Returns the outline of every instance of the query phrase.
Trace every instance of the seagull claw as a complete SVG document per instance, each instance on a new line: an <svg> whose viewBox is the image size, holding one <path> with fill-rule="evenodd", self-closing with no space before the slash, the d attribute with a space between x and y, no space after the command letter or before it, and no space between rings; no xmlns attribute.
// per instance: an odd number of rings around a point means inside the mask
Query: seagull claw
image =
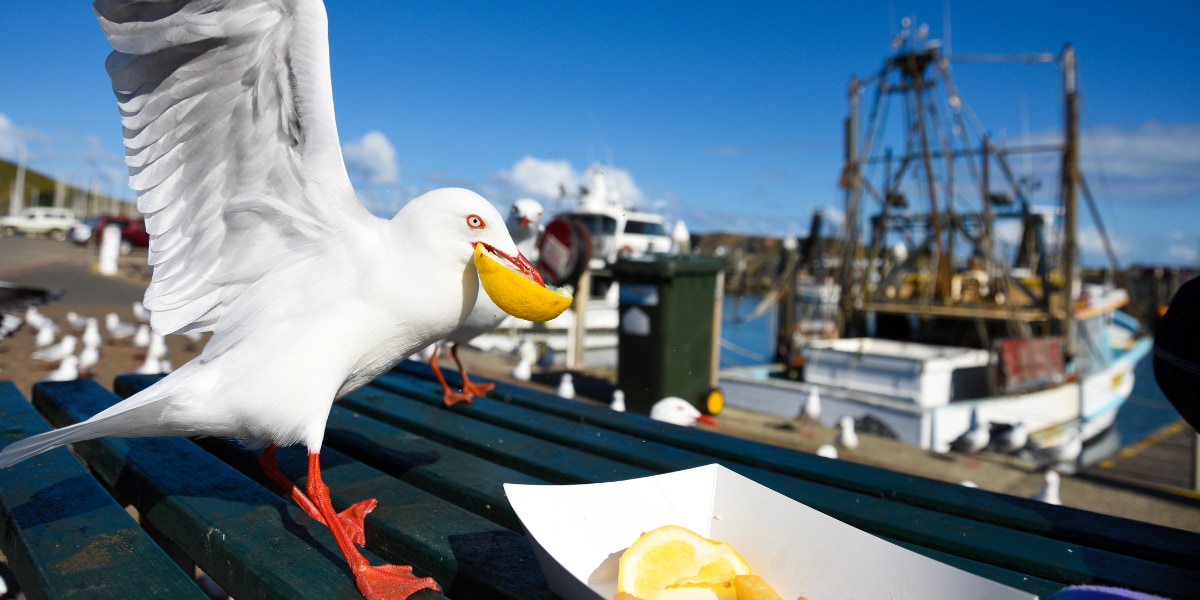
<svg viewBox="0 0 1200 600"><path fill-rule="evenodd" d="M442 591L436 581L429 577L415 577L410 566L387 564L377 566L368 564L363 564L357 568L354 577L359 590L367 600L400 599L406 598L419 591L428 589L438 592Z"/></svg>

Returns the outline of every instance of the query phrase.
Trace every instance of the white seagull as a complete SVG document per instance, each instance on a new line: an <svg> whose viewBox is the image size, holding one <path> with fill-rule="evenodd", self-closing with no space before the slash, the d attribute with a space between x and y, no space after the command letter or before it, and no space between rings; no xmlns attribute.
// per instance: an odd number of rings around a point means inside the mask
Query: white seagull
<svg viewBox="0 0 1200 600"><path fill-rule="evenodd" d="M42 321L43 325L38 327L35 336L34 348L44 348L53 344L57 335L57 327L52 324L46 324Z"/></svg>
<svg viewBox="0 0 1200 600"><path fill-rule="evenodd" d="M133 323L123 322L116 313L110 312L105 316L105 327L115 344L119 340L123 340L134 335L139 327Z"/></svg>
<svg viewBox="0 0 1200 600"><path fill-rule="evenodd" d="M132 340L133 346L137 348L144 348L148 346L150 342L150 328L148 324L143 323L138 325Z"/></svg>
<svg viewBox="0 0 1200 600"><path fill-rule="evenodd" d="M576 393L573 381L573 375L570 373L563 373L557 386L556 393L560 397L568 399L573 399Z"/></svg>
<svg viewBox="0 0 1200 600"><path fill-rule="evenodd" d="M266 471L308 514L329 526L364 597L406 597L421 589L439 589L434 579L414 577L410 566L371 565L356 547L365 543L363 521L376 502L366 499L337 514L321 476L319 455L331 404L394 366L399 360L457 330L475 304L482 283L500 306L524 319L544 290L531 263L519 254L494 205L464 189L438 189L412 200L390 220L373 216L358 201L343 163L334 115L325 9L320 0L152 2L96 0L93 7L114 50L106 64L120 108L130 180L152 236L148 259L154 272L143 302L158 333L213 332L201 355L144 390L81 423L15 442L0 452L0 469L60 445L106 436L202 435L241 439L267 446L260 460ZM277 445L305 444L309 452L306 490L300 490L281 474L274 458Z"/></svg>
<svg viewBox="0 0 1200 600"><path fill-rule="evenodd" d="M968 467L979 467L978 453L988 445L990 438L990 434L987 424L979 417L977 408L971 412L969 429L951 442L950 449L966 453L966 463Z"/></svg>
<svg viewBox="0 0 1200 600"><path fill-rule="evenodd" d="M136 321L144 323L149 323L151 320L151 312L145 308L143 302L139 301L133 301L131 308Z"/></svg>
<svg viewBox="0 0 1200 600"><path fill-rule="evenodd" d="M39 381L46 382L55 382L75 380L79 378L78 357L70 355L62 359L58 367L48 373ZM0 466L8 466L3 462L3 458L0 459ZM4 455L0 454L1 458Z"/></svg>
<svg viewBox="0 0 1200 600"><path fill-rule="evenodd" d="M613 392L609 407L612 410L618 412L626 412L625 397L624 392L620 389L615 389Z"/></svg>
<svg viewBox="0 0 1200 600"><path fill-rule="evenodd" d="M66 335L56 344L43 348L32 353L32 358L45 362L57 362L74 353L78 340L74 335Z"/></svg>
<svg viewBox="0 0 1200 600"><path fill-rule="evenodd" d="M99 362L100 358L99 347L86 344L78 356L78 365L81 372L87 373Z"/></svg>
<svg viewBox="0 0 1200 600"><path fill-rule="evenodd" d="M537 349L529 338L525 338L519 345L517 349L518 361L514 367L511 375L516 379L522 381L530 381L532 377L532 367L536 361L537 357Z"/></svg>
<svg viewBox="0 0 1200 600"><path fill-rule="evenodd" d="M1044 482L1042 488L1032 498L1032 499L1051 504L1058 505L1062 505L1060 494L1060 484L1061 476L1055 469L1047 469L1044 473Z"/></svg>
<svg viewBox="0 0 1200 600"><path fill-rule="evenodd" d="M98 347L104 342L99 331L98 319L94 317L88 317L84 329L81 339L85 347L90 346Z"/></svg>
<svg viewBox="0 0 1200 600"><path fill-rule="evenodd" d="M855 423L853 417L847 415L841 417L838 422L839 427L839 431L835 439L836 446L849 450L857 449L859 445L859 439L855 431Z"/></svg>
<svg viewBox="0 0 1200 600"><path fill-rule="evenodd" d="M439 348L435 348L429 360L430 365L443 388L443 400L448 405L464 401L469 402L474 396L484 396L496 386L491 383L471 382L466 369L458 355L458 346L496 328L508 315L486 294L479 294L474 307L463 323L443 341L448 343L451 356L459 370L462 381L462 392L456 392L448 385L437 362ZM519 200L514 203L505 223L506 228L514 240L536 238L536 229L540 223L542 212L541 204L533 200ZM534 230L532 236L528 230Z"/></svg>
<svg viewBox="0 0 1200 600"><path fill-rule="evenodd" d="M661 399L651 407L650 417L655 420L687 427L694 426L699 422L716 426L717 422L712 416L704 414L691 404L682 398L672 396Z"/></svg>
<svg viewBox="0 0 1200 600"><path fill-rule="evenodd" d="M66 315L66 319L70 327L76 331L80 331L84 329L88 318L73 311L69 311Z"/></svg>
<svg viewBox="0 0 1200 600"><path fill-rule="evenodd" d="M1028 442L1029 436L1028 430L1021 420L1010 424L1000 424L994 427L991 436L990 446L997 452L1007 454L1019 451L1025 447Z"/></svg>

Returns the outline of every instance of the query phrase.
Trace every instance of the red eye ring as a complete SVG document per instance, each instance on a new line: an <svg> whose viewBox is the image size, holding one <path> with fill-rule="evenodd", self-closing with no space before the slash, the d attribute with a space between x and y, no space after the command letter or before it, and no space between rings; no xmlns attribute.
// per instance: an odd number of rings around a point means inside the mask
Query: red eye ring
<svg viewBox="0 0 1200 600"><path fill-rule="evenodd" d="M466 222L469 228L475 230L479 230L486 227L486 223L483 218L476 214L471 214L466 217Z"/></svg>

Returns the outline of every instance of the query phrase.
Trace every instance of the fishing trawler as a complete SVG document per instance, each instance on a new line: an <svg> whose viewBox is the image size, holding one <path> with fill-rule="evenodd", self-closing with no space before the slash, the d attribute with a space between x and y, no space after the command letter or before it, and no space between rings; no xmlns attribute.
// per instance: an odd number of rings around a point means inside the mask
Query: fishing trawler
<svg viewBox="0 0 1200 600"><path fill-rule="evenodd" d="M951 77L951 59L938 44L907 33L875 77L851 81L841 184L846 197L842 257L825 279L822 311L798 301L784 314L780 364L726 369L719 376L729 405L794 419L813 388L820 394L820 422L828 427L850 415L859 427L941 453L972 426L972 414L992 430L1022 428L1034 448L1091 439L1108 429L1133 388L1133 368L1152 346L1137 321L1119 310L1130 298L1117 280L1084 282L1080 274L1077 238L1079 196L1087 200L1096 230L1105 231L1078 165L1078 98L1073 47L1067 46L1060 54L1022 55L1020 61L1058 64L1063 76L1064 127L1061 143L1010 147L994 142L978 124ZM1038 204L1030 177L1018 177L1008 160L1023 151L1058 157L1058 199L1051 207ZM888 107L897 99L904 109L888 131ZM836 334L801 338L802 313L809 329ZM1120 277L1112 249L1104 239L1114 275ZM869 101L864 128L863 98Z"/></svg>

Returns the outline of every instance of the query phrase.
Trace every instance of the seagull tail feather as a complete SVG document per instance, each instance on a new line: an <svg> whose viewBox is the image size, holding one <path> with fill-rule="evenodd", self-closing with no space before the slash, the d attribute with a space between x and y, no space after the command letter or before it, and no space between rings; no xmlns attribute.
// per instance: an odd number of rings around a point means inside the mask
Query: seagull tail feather
<svg viewBox="0 0 1200 600"><path fill-rule="evenodd" d="M165 428L154 426L162 406L156 406L154 401L166 397L160 394L148 395L148 389L97 414L86 421L19 440L0 450L0 469L7 468L32 457L62 445L110 436L118 437L160 435L169 433Z"/></svg>

